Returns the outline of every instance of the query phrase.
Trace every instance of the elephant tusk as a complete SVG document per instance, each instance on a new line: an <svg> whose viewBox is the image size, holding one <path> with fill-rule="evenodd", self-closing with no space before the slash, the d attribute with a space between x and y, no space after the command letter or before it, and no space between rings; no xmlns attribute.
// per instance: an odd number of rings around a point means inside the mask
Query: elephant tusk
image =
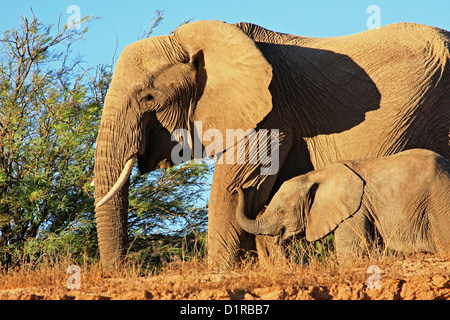
<svg viewBox="0 0 450 320"><path fill-rule="evenodd" d="M126 163L118 179L114 185L106 195L98 202L96 206L97 208L102 206L103 205L108 201L115 196L115 195L122 187L128 179L130 175L136 160L136 156L132 156Z"/></svg>
<svg viewBox="0 0 450 320"><path fill-rule="evenodd" d="M92 180L90 184L91 187L92 185L92 188L95 184L95 178L93 179Z"/></svg>

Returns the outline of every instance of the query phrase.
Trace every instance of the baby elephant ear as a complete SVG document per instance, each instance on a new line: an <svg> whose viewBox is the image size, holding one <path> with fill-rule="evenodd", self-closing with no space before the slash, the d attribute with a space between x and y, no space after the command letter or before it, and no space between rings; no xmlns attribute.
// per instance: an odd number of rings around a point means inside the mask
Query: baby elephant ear
<svg viewBox="0 0 450 320"><path fill-rule="evenodd" d="M196 121L202 121L202 129L205 131L209 129L219 129L224 135L226 129L253 129L272 110L272 98L269 88L272 78L272 68L251 39L240 29L233 25L219 21L198 21L180 26L174 33L174 37L188 53L191 61L200 70L199 85L202 91L190 119Z"/></svg>
<svg viewBox="0 0 450 320"><path fill-rule="evenodd" d="M333 230L344 220L351 216L360 208L364 191L364 180L346 165L341 163L337 163L312 172L308 174L308 179L311 185L309 192L311 203L310 209L307 214L306 233L307 240L312 241L322 238Z"/></svg>

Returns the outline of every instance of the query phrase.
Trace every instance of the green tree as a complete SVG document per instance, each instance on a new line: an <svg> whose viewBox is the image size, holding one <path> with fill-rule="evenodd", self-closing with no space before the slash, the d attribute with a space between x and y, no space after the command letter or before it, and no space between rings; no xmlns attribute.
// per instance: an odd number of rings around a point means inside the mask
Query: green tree
<svg viewBox="0 0 450 320"><path fill-rule="evenodd" d="M88 17L81 22L87 27L80 30L57 26L57 33L52 33L53 25L45 26L33 15L31 21L23 17L19 28L6 31L1 39L0 72L0 251L0 260L3 264L10 262L12 251L23 247L27 239L36 237L44 232L58 232L66 228L76 219L85 216L88 221L93 221L93 200L88 191L90 181L93 175L94 145L101 112L101 105L111 77L110 66L98 66L94 68L85 68L80 57L72 58L72 45L83 37L88 30L87 26L92 19Z"/></svg>
<svg viewBox="0 0 450 320"><path fill-rule="evenodd" d="M133 174L130 188L129 224L131 236L146 236L159 233L166 234L185 234L191 232L202 232L206 230L207 220L207 200L205 196L211 185L206 178L211 169L210 165L200 162L192 162L168 169L160 169L147 175Z"/></svg>

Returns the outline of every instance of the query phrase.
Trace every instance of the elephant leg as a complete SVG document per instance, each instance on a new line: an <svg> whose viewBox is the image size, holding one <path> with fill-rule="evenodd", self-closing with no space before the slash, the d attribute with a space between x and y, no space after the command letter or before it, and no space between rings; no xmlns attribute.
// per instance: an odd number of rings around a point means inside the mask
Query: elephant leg
<svg viewBox="0 0 450 320"><path fill-rule="evenodd" d="M233 186L237 181L232 173L233 171L231 165L216 165L210 194L208 220L208 263L211 268L227 269L237 262L239 257L243 250L256 250L254 235L250 235L240 228L236 220L236 209L238 201L237 194L234 193Z"/></svg>
<svg viewBox="0 0 450 320"><path fill-rule="evenodd" d="M355 215L342 222L335 231L334 236L336 256L339 263L350 262L354 259L362 257L366 255L371 255L375 243L373 225L362 212L357 212Z"/></svg>

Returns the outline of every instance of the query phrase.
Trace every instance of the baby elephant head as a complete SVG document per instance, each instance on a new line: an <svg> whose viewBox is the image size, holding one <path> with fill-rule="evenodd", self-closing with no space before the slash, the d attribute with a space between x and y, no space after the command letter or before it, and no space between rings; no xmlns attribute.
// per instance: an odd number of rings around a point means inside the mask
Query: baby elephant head
<svg viewBox="0 0 450 320"><path fill-rule="evenodd" d="M242 229L252 234L277 235L283 240L300 233L304 233L310 242L321 238L336 228L341 222L355 213L360 207L364 190L364 182L354 171L344 164L338 163L291 179L283 183L279 190L273 197L262 216L254 220L248 218L245 214L245 202L243 190L238 187L239 201L236 213L236 218Z"/></svg>

